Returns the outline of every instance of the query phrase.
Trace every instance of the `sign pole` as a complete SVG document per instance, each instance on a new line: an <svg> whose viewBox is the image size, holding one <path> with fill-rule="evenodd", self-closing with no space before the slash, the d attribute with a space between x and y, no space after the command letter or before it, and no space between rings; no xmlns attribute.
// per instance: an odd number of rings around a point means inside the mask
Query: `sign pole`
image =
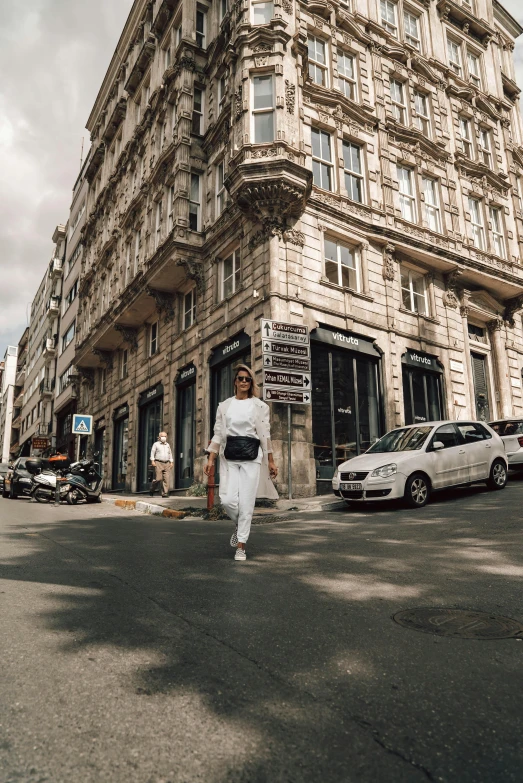
<svg viewBox="0 0 523 783"><path fill-rule="evenodd" d="M76 437L76 462L78 462L80 458L80 443L81 437L82 436L78 435Z"/></svg>
<svg viewBox="0 0 523 783"><path fill-rule="evenodd" d="M288 428L288 491L288 499L291 500L292 498L292 456L291 452L292 432L291 433L292 425L292 405L288 404L287 408Z"/></svg>

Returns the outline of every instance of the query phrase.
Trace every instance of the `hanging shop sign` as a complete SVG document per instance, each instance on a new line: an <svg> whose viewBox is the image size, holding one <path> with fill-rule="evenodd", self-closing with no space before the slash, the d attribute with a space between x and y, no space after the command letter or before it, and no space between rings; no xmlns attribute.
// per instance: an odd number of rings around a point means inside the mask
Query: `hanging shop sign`
<svg viewBox="0 0 523 783"><path fill-rule="evenodd" d="M417 350L408 349L402 357L402 363L409 366L434 372L442 373L443 369L437 357Z"/></svg>
<svg viewBox="0 0 523 783"><path fill-rule="evenodd" d="M49 446L49 439L44 437L33 437L32 442L32 448L35 450L46 450Z"/></svg>
<svg viewBox="0 0 523 783"><path fill-rule="evenodd" d="M163 385L160 381L152 388L141 393L139 398L138 405L141 407L155 400L163 395L164 391Z"/></svg>
<svg viewBox="0 0 523 783"><path fill-rule="evenodd" d="M321 325L311 332L311 340L317 342L326 343L335 347L373 356L377 358L381 358L381 353L375 345L373 338L371 338L334 328L325 325Z"/></svg>
<svg viewBox="0 0 523 783"><path fill-rule="evenodd" d="M197 371L196 367L192 362L179 370L178 375L175 382L176 386L180 386L193 381L196 377L196 373Z"/></svg>
<svg viewBox="0 0 523 783"><path fill-rule="evenodd" d="M251 348L251 337L244 332L240 332L239 334L214 349L209 362L210 368L228 361L235 356L243 353Z"/></svg>

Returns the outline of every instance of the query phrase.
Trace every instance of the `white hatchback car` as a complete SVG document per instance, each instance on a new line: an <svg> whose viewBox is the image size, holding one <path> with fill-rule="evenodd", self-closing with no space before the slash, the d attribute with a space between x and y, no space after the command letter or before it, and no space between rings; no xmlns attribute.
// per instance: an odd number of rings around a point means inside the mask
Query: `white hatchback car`
<svg viewBox="0 0 523 783"><path fill-rule="evenodd" d="M376 442L363 454L349 460L340 465L332 481L333 492L349 503L403 498L409 507L421 507L426 504L432 491L453 486L485 481L491 490L502 490L507 483L507 460L502 439L484 422L466 422L440 421L402 427L391 431Z"/></svg>
<svg viewBox="0 0 523 783"><path fill-rule="evenodd" d="M523 420L520 418L512 418L510 419L505 419L490 423L490 427L500 436L503 442L509 467L518 470L523 470Z"/></svg>

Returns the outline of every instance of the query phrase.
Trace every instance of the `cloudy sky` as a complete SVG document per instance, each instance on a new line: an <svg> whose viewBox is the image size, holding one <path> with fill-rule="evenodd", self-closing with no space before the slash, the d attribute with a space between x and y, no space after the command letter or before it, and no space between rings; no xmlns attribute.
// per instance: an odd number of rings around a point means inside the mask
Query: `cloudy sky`
<svg viewBox="0 0 523 783"><path fill-rule="evenodd" d="M0 192L0 359L8 344L16 344L27 322L28 309L51 256L53 248L51 238L56 225L67 221L72 187L79 171L81 140L85 138L85 152L89 144L88 135L84 128L98 90L132 4L131 0L0 0ZM506 0L504 7L523 24L523 1ZM523 87L523 39L516 49L518 83Z"/></svg>

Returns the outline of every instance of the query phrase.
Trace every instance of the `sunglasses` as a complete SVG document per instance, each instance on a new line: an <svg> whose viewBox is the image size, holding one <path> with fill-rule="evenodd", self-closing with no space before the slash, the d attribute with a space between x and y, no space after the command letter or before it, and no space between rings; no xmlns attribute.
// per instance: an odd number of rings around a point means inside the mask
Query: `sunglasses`
<svg viewBox="0 0 523 783"><path fill-rule="evenodd" d="M243 376L237 376L237 381L243 383L249 383L249 385L252 381L253 380L249 377Z"/></svg>

